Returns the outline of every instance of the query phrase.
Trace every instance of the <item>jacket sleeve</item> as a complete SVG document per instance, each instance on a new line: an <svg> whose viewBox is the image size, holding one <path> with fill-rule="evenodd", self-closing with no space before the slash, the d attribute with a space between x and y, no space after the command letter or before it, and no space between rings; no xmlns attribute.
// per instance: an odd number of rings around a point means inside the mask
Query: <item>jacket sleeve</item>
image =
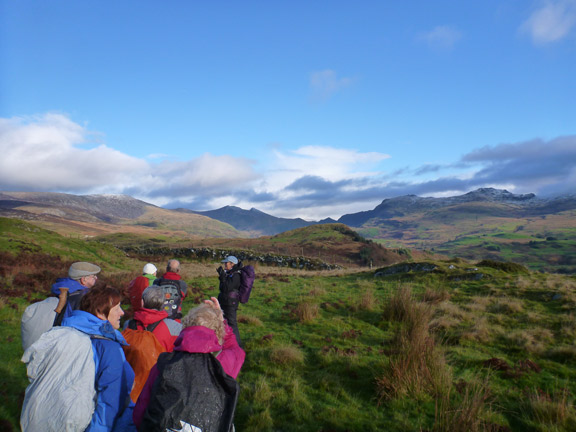
<svg viewBox="0 0 576 432"><path fill-rule="evenodd" d="M241 279L240 275L239 270L236 269L228 273L224 272L219 276L220 282L220 291L224 294L228 294L233 291L238 291L241 283Z"/></svg>
<svg viewBox="0 0 576 432"><path fill-rule="evenodd" d="M149 403L153 385L155 381L159 374L158 369L156 365L154 365L149 374L148 378L136 403L133 413L133 420L137 428L140 426Z"/></svg>
<svg viewBox="0 0 576 432"><path fill-rule="evenodd" d="M95 386L97 394L96 406L91 423L85 431L93 432L135 431L135 427L131 420L133 405L130 401L130 393L134 378L134 373L126 362L120 345L114 341L94 339L93 344L96 366Z"/></svg>
<svg viewBox="0 0 576 432"><path fill-rule="evenodd" d="M226 373L235 379L236 379L245 360L245 352L238 344L236 337L231 327L226 324L226 331L221 353L217 357Z"/></svg>

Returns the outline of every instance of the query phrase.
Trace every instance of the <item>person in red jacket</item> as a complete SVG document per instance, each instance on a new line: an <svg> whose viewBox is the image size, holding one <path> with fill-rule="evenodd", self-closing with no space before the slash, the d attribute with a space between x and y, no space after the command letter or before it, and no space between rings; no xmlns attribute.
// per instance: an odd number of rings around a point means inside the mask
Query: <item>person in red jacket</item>
<svg viewBox="0 0 576 432"><path fill-rule="evenodd" d="M183 329L175 344L174 353L212 353L221 365L224 373L236 380L245 359L245 352L238 344L233 330L225 321L217 299L213 296L210 300L205 300L205 304L195 307L182 319ZM146 383L138 399L134 412L134 420L137 427L141 425L153 396L153 388L157 389L161 385L155 385L156 381L162 379L157 364L151 370ZM185 363L186 357L179 356L177 361ZM168 354L161 354L159 358Z"/></svg>
<svg viewBox="0 0 576 432"><path fill-rule="evenodd" d="M187 292L187 285L179 273L181 269L180 262L175 259L170 259L167 264L166 271L163 276L158 278L154 281L154 285L156 285L164 287L165 298L164 303L164 309L168 314L169 318L180 321L182 317L181 308L182 310L182 303L186 296Z"/></svg>
<svg viewBox="0 0 576 432"><path fill-rule="evenodd" d="M125 323L124 328L130 327L130 321L135 321L137 330L143 330L158 323L153 329L152 332L167 352L172 352L175 342L182 329L182 325L178 322L172 319L168 318L168 313L163 310L164 300L164 296L163 289L155 284L143 290L141 301L141 306L134 314L133 319Z"/></svg>
<svg viewBox="0 0 576 432"><path fill-rule="evenodd" d="M138 311L141 307L142 293L148 286L152 285L154 280L156 279L157 269L155 265L151 263L147 263L143 268L143 274L132 280L128 285L128 289L130 300L131 305L134 311Z"/></svg>

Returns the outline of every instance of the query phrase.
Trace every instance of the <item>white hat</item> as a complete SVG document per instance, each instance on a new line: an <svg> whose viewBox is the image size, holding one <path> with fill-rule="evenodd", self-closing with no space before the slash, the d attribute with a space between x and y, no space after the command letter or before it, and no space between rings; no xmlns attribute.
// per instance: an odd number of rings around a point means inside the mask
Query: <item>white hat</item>
<svg viewBox="0 0 576 432"><path fill-rule="evenodd" d="M155 265L151 263L147 263L143 268L143 273L146 274L155 274L157 271L157 269Z"/></svg>

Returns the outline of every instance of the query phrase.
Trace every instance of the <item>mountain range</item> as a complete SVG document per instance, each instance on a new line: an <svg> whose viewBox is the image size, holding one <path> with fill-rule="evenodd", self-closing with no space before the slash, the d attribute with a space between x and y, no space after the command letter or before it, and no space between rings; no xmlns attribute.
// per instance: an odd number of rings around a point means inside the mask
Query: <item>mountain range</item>
<svg viewBox="0 0 576 432"><path fill-rule="evenodd" d="M366 239L370 239L389 248L405 248L426 250L469 258L485 258L529 262L539 269L561 268L576 273L576 194L541 199L533 194L514 194L501 189L481 188L462 195L441 198L421 197L410 195L386 199L373 209L344 215L337 220L329 219L313 221L275 217L253 208L248 211L232 205L206 212L180 208L173 210L165 209L125 195L93 195L81 196L59 193L15 192L0 192L0 216L28 220L43 227L63 234L93 236L117 233L132 233L150 238L207 239L245 239L276 235L287 231L337 222L351 227Z"/></svg>
<svg viewBox="0 0 576 432"><path fill-rule="evenodd" d="M189 212L209 217L229 224L238 230L247 232L253 236L268 235L274 235L279 233L317 224L336 223L336 220L329 218L316 222L310 222L300 218L293 219L276 217L263 212L257 209L253 208L249 210L245 210L235 206L226 206L219 209L207 211L196 211L180 208L175 210L182 212Z"/></svg>

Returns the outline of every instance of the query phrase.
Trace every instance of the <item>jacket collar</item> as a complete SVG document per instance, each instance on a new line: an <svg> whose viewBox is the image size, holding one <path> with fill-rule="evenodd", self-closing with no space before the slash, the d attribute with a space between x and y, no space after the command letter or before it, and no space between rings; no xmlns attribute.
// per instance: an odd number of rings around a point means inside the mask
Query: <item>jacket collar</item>
<svg viewBox="0 0 576 432"><path fill-rule="evenodd" d="M87 312L80 310L74 310L70 316L65 318L62 323L62 326L72 327L86 334L103 337L117 342L123 345L128 345L121 333L117 330L113 328L112 324L108 320L103 320Z"/></svg>

